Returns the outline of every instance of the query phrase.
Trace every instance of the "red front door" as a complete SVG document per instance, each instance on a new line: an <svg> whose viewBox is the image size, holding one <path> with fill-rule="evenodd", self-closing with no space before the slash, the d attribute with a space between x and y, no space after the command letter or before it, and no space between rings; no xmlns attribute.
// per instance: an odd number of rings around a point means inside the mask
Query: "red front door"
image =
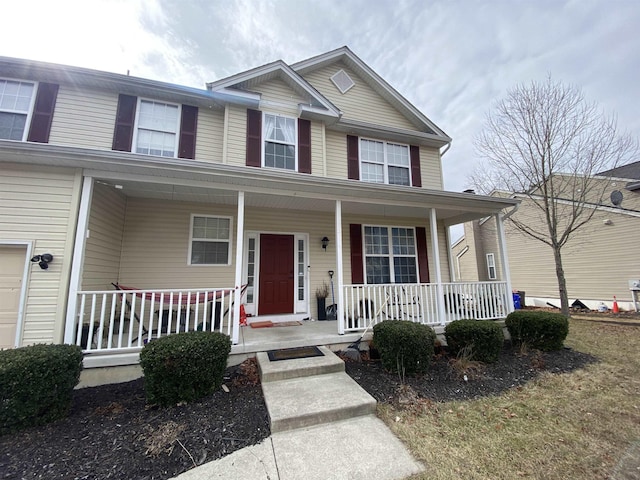
<svg viewBox="0 0 640 480"><path fill-rule="evenodd" d="M294 236L290 235L261 234L260 239L259 302L258 309L258 315L294 313Z"/></svg>

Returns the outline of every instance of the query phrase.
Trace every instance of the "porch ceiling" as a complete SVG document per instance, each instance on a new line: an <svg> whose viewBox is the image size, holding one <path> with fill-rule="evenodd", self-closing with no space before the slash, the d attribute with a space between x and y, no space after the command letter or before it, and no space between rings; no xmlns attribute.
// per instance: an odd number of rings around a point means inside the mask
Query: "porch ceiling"
<svg viewBox="0 0 640 480"><path fill-rule="evenodd" d="M128 197L195 203L208 203L222 205L237 205L237 192L233 190L187 185L141 182L142 181L99 179L97 181L104 184L121 187L122 194ZM437 218L451 224L490 215L490 211L471 212L463 205L443 205L437 206L427 203L423 205L389 204L379 199L368 198L357 200L342 200L342 214L370 216L428 218L430 208L435 206ZM335 199L312 196L299 195L295 192L287 194L274 192L245 192L245 207L322 212L335 212Z"/></svg>

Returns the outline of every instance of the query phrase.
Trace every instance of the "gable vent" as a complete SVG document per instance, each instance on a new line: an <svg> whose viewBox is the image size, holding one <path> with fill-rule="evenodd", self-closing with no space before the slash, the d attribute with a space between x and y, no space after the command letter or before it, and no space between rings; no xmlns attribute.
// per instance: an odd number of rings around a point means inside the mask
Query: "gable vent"
<svg viewBox="0 0 640 480"><path fill-rule="evenodd" d="M331 77L332 81L341 93L344 94L356 84L354 82L344 70L340 70Z"/></svg>

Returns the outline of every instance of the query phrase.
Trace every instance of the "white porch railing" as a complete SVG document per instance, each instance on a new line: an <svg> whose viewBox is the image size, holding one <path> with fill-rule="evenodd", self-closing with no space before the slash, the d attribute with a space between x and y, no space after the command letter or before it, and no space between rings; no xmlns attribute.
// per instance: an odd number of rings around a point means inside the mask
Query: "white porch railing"
<svg viewBox="0 0 640 480"><path fill-rule="evenodd" d="M234 288L218 289L152 290L78 291L77 311L74 316L76 323L74 330L74 343L82 347L85 352L125 352L143 347L147 342L170 334L197 330L218 331L231 336L234 323L233 304Z"/></svg>
<svg viewBox="0 0 640 480"><path fill-rule="evenodd" d="M471 283L442 283L443 296L439 299L437 284L391 284L369 285L344 285L344 330L350 332L361 331L384 320L407 320L432 326L445 325L455 320L464 319L490 320L504 318L509 312L510 297L506 282L475 282ZM438 305L439 301L443 303L444 317L440 319Z"/></svg>

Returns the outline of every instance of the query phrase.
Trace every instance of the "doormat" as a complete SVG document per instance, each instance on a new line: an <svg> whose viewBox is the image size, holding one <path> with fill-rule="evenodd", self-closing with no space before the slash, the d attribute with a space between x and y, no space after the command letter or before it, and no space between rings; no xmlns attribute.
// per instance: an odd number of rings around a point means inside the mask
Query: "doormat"
<svg viewBox="0 0 640 480"><path fill-rule="evenodd" d="M306 346L308 347L287 348L289 349L272 350L267 352L270 361L276 361L297 359L321 356L325 355L315 346Z"/></svg>
<svg viewBox="0 0 640 480"><path fill-rule="evenodd" d="M253 328L262 328L277 327L281 327L298 326L303 324L299 321L285 321L281 322L261 321L253 322L249 325Z"/></svg>
<svg viewBox="0 0 640 480"><path fill-rule="evenodd" d="M258 322L254 322L250 323L251 328L266 328L271 327L273 326L273 322L269 321L260 321Z"/></svg>

